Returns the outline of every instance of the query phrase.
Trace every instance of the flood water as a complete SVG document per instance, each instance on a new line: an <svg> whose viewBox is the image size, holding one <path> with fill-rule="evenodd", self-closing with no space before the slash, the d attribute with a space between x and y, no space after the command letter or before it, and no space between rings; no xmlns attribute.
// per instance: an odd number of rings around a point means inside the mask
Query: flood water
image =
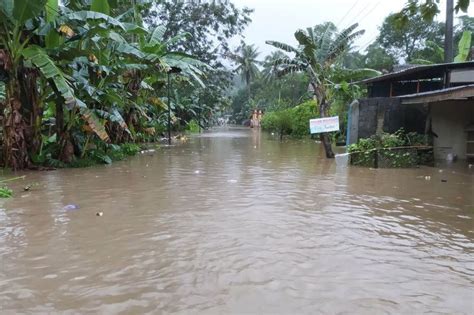
<svg viewBox="0 0 474 315"><path fill-rule="evenodd" d="M2 314L32 313L131 314L191 313L340 314L474 314L474 171L463 167L390 169L343 168L324 158L320 146L312 141L290 141L281 143L264 134L245 129L229 129L204 134L178 146L165 148L108 166L29 173L25 181L11 184L16 192L14 199L0 201L0 310ZM21 192L22 184L37 183L29 192Z"/></svg>

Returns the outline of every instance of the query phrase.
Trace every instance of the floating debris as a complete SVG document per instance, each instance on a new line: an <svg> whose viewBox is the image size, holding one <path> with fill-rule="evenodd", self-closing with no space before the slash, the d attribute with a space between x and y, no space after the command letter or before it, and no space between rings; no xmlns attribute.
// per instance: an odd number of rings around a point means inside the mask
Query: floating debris
<svg viewBox="0 0 474 315"><path fill-rule="evenodd" d="M65 206L64 205L63 209L69 211L74 210L78 210L80 207L78 205L74 204L69 204Z"/></svg>
<svg viewBox="0 0 474 315"><path fill-rule="evenodd" d="M425 176L425 178L424 176L425 180L431 180L431 176Z"/></svg>
<svg viewBox="0 0 474 315"><path fill-rule="evenodd" d="M153 149L146 149L148 150L143 150L139 152L142 154L153 153L157 150Z"/></svg>

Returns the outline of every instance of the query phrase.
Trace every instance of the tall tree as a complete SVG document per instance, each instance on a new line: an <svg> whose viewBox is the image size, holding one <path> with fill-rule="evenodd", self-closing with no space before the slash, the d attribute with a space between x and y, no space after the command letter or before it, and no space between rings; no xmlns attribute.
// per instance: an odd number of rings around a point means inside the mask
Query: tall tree
<svg viewBox="0 0 474 315"><path fill-rule="evenodd" d="M397 63L396 58L393 56L376 41L367 47L366 55L363 57L364 63L364 67L371 68L383 72L390 72L393 70L393 66Z"/></svg>
<svg viewBox="0 0 474 315"><path fill-rule="evenodd" d="M265 57L263 63L262 62L263 69L262 73L265 80L268 81L272 81L272 80L277 78L278 76L278 66L275 61L277 61L288 56L278 49L277 51L274 51L270 54Z"/></svg>
<svg viewBox="0 0 474 315"><path fill-rule="evenodd" d="M366 70L354 71L356 70L347 71L341 67L343 56L350 48L353 41L365 32L362 30L357 31L358 24L354 24L338 33L328 25L323 32L318 28L308 28L305 30L296 30L295 37L300 46L296 48L284 43L272 41L267 41L267 43L284 51L293 54L295 58L285 58L275 61L280 66L279 71L281 75L293 72L306 72L310 79L310 84L315 98L319 107L319 112L321 117L328 117L330 106L332 100L330 94L332 87L342 81L342 76L349 74L354 80L360 75L375 75L379 72ZM324 146L327 158L333 158L334 156L329 135L326 133L321 133L320 138Z"/></svg>
<svg viewBox="0 0 474 315"><path fill-rule="evenodd" d="M377 42L393 56L398 59L404 59L408 62L415 57L416 52L426 47L426 42L431 41L440 44L443 42L444 34L444 24L442 23L423 20L419 14L417 14L408 20L407 23L401 25L397 23L397 18L395 14L392 14L386 17L381 27Z"/></svg>
<svg viewBox="0 0 474 315"><path fill-rule="evenodd" d="M145 23L152 26L163 25L165 30L163 35L165 40L173 38L179 33L183 32L192 34L192 37L176 41L170 45L170 49L181 51L194 56L212 67L214 71L207 73L203 80L207 87L212 85L212 89L201 89L199 101L209 107L223 105L226 101L232 78L231 70L227 68L224 61L230 52L229 42L231 38L241 35L246 26L251 22L250 16L253 10L246 8L239 8L230 1L189 1L159 0L143 12ZM180 94L189 92L181 90Z"/></svg>
<svg viewBox="0 0 474 315"><path fill-rule="evenodd" d="M258 66L261 62L257 60L259 53L257 49L253 44L249 45L243 42L237 49L236 52L230 55L231 58L236 65L234 71L240 74L242 80L249 86L251 82L260 72Z"/></svg>
<svg viewBox="0 0 474 315"><path fill-rule="evenodd" d="M408 0L404 8L399 12L394 15L398 23L402 24L407 24L412 17L416 14L420 14L420 17L426 21L429 22L433 21L434 17L440 13L440 0ZM457 0L454 9L457 14L460 10L466 14L470 4L470 0Z"/></svg>

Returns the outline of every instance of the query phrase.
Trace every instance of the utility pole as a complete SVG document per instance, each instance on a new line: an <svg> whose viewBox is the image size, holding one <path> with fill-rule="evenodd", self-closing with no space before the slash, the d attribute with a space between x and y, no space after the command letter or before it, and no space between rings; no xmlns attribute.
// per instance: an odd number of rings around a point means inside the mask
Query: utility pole
<svg viewBox="0 0 474 315"><path fill-rule="evenodd" d="M453 15L454 11L453 0L447 0L446 11L446 24L445 31L444 54L444 59L445 63L449 63L453 62L454 57L453 50Z"/></svg>

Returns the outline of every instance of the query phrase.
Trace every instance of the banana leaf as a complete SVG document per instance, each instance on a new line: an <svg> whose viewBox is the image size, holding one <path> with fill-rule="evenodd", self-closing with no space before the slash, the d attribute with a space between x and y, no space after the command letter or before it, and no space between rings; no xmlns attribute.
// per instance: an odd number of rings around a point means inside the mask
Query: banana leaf
<svg viewBox="0 0 474 315"><path fill-rule="evenodd" d="M110 7L108 1L109 0L92 0L91 6L90 9L92 11L99 12L108 15L110 15Z"/></svg>
<svg viewBox="0 0 474 315"><path fill-rule="evenodd" d="M454 61L457 62L462 62L467 61L468 58L471 50L471 46L472 32L468 31L464 31L460 40L458 44L458 48L459 52L457 56L455 57Z"/></svg>
<svg viewBox="0 0 474 315"><path fill-rule="evenodd" d="M110 139L108 134L105 129L105 126L93 111L87 108L82 108L80 111L83 119L87 122L88 126L102 141L106 142L110 142Z"/></svg>
<svg viewBox="0 0 474 315"><path fill-rule="evenodd" d="M38 46L34 45L31 45L26 48L22 50L22 54L25 59L29 61L39 69L42 75L46 78L51 80L54 84L56 88L64 99L67 104L75 104L75 100L74 91L69 82L70 78L58 68L54 62L50 59L45 50Z"/></svg>

